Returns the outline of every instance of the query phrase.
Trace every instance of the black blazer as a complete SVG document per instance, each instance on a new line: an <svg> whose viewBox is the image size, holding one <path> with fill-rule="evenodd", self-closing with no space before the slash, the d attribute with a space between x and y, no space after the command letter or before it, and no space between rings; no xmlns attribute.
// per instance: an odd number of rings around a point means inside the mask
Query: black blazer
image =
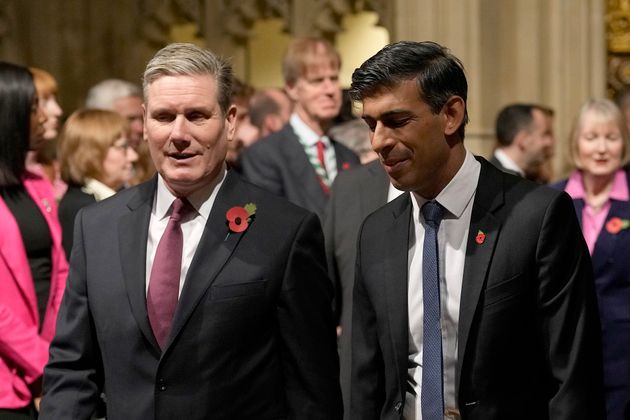
<svg viewBox="0 0 630 420"><path fill-rule="evenodd" d="M107 419L338 419L342 416L334 327L330 309L331 287L326 272L323 237L318 217L239 179L238 175L229 172L215 201L183 288L166 348L161 352L152 333L147 316L145 283L146 247L150 215L156 187L156 179L119 193L113 197L81 210L77 216L70 273L44 378L44 395L40 419L89 419L101 389L107 389ZM256 215L245 232L229 233L226 218L227 209L250 202L257 204Z"/></svg>
<svg viewBox="0 0 630 420"><path fill-rule="evenodd" d="M366 217L380 207L386 204L390 185L389 178L379 161L375 160L364 165L339 174L332 186L330 199L326 209L324 226L329 272L335 288L335 310L338 324L343 328L339 343L341 388L345 407L349 408L349 401L351 354L351 334L352 294L354 281L356 258L356 247L359 228ZM344 413L344 419L350 415L347 408Z"/></svg>
<svg viewBox="0 0 630 420"><path fill-rule="evenodd" d="M81 186L74 184L69 184L67 189L59 204L59 218L62 229L62 244L68 260L70 259L70 255L73 243L73 236L74 222L76 215L81 208L96 203L96 198L92 195L82 191Z"/></svg>
<svg viewBox="0 0 630 420"><path fill-rule="evenodd" d="M456 395L462 419L494 420L513 419L604 419L599 322L590 259L568 194L537 185L500 171L479 157L482 167L472 211L462 285L458 335L458 359L456 369ZM354 419L401 419L407 386L408 346L407 264L412 205L406 193L367 217L360 232L353 306L353 349L350 417ZM485 240L480 245L474 240L480 230L485 233Z"/></svg>
<svg viewBox="0 0 630 420"><path fill-rule="evenodd" d="M323 190L318 177L290 124L286 124L281 130L258 141L244 151L241 156L241 167L244 177L251 182L267 190L317 214L321 219L324 213L328 196ZM335 151L338 173L360 164L359 159L354 152L332 139L330 139Z"/></svg>

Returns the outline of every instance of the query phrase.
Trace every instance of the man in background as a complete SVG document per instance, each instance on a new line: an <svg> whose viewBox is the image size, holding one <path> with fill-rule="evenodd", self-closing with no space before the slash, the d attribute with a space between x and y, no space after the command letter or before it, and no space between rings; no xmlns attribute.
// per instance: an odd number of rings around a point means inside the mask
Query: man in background
<svg viewBox="0 0 630 420"><path fill-rule="evenodd" d="M258 141L242 154L241 165L244 176L251 182L298 205L314 212L322 217L328 200L329 190L338 172L359 164L359 159L352 151L329 137L327 133L341 106L341 89L339 83L340 56L328 41L316 38L297 38L291 42L283 58L283 74L285 82L285 90L294 104L294 111L287 125L279 131Z"/></svg>
<svg viewBox="0 0 630 420"><path fill-rule="evenodd" d="M259 138L265 137L278 131L288 123L293 110L293 105L290 99L283 90L276 88L271 88L258 91L251 98L249 104L249 110L251 123L259 129Z"/></svg>
<svg viewBox="0 0 630 420"><path fill-rule="evenodd" d="M499 169L542 183L551 182L551 159L554 153L553 110L545 106L534 104L518 104L508 105L499 112L496 121L496 133L498 145L490 161Z"/></svg>

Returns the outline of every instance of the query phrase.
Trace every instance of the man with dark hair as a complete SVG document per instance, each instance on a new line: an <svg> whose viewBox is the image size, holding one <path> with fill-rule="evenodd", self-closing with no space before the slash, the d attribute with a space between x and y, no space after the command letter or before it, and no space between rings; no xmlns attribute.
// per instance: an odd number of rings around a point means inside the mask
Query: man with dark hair
<svg viewBox="0 0 630 420"><path fill-rule="evenodd" d="M287 95L283 90L276 88L271 88L258 91L250 98L249 106L251 123L258 128L260 137L264 137L278 131L288 123L292 112L293 107L291 101Z"/></svg>
<svg viewBox="0 0 630 420"><path fill-rule="evenodd" d="M323 217L331 185L338 172L359 164L359 159L351 150L329 137L327 133L341 107L341 89L339 83L340 56L330 43L324 39L306 37L293 39L283 57L283 74L285 81L285 90L294 104L294 111L287 125L279 131L255 143L242 154L241 165L244 176L251 182Z"/></svg>
<svg viewBox="0 0 630 420"><path fill-rule="evenodd" d="M371 130L372 144L394 186L408 192L368 216L359 233L352 319L351 419L433 419L455 418L487 420L512 419L601 419L604 413L599 323L589 256L569 196L503 172L466 150L463 142L466 120L467 83L462 63L445 48L433 42L400 42L386 46L353 73L351 92L363 105L363 118Z"/></svg>
<svg viewBox="0 0 630 420"><path fill-rule="evenodd" d="M502 109L497 116L496 125L497 147L490 162L500 169L533 180L541 179L541 172L546 170L545 165L549 164L553 154L554 141L553 130L553 110L545 106L534 104L511 104Z"/></svg>
<svg viewBox="0 0 630 420"><path fill-rule="evenodd" d="M108 419L321 419L340 419L342 411L334 329L330 304L332 292L326 272L323 237L317 216L251 185L225 166L226 146L235 133L236 108L231 102L232 71L228 64L211 52L190 44L175 43L162 48L148 64L144 74L145 134L158 174L152 180L82 210L77 214L70 273L44 378L44 398L39 419L90 419L99 393L105 389Z"/></svg>

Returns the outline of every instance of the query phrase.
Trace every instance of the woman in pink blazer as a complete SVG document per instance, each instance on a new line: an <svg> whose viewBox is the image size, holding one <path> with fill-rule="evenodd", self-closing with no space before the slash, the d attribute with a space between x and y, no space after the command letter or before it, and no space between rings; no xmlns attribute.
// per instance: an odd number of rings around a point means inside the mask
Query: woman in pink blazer
<svg viewBox="0 0 630 420"><path fill-rule="evenodd" d="M25 168L25 157L28 150L34 150L43 139L43 123L46 119L38 102L31 74L25 68L0 61L0 420L36 418L34 401L40 397L42 371L48 359L48 346L54 334L56 317L63 293L68 266L61 244L61 231L57 216L57 208L52 187L49 182L40 176L27 172Z"/></svg>

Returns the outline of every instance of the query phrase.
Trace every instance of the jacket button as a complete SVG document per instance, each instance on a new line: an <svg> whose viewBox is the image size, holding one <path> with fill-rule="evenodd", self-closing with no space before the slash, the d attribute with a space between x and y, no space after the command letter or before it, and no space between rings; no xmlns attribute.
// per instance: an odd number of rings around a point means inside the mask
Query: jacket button
<svg viewBox="0 0 630 420"><path fill-rule="evenodd" d="M158 381L158 389L161 391L166 391L167 387L167 386L163 378L159 378Z"/></svg>
<svg viewBox="0 0 630 420"><path fill-rule="evenodd" d="M400 414L402 410L402 401L401 403L400 401L395 404L394 408L397 413Z"/></svg>

